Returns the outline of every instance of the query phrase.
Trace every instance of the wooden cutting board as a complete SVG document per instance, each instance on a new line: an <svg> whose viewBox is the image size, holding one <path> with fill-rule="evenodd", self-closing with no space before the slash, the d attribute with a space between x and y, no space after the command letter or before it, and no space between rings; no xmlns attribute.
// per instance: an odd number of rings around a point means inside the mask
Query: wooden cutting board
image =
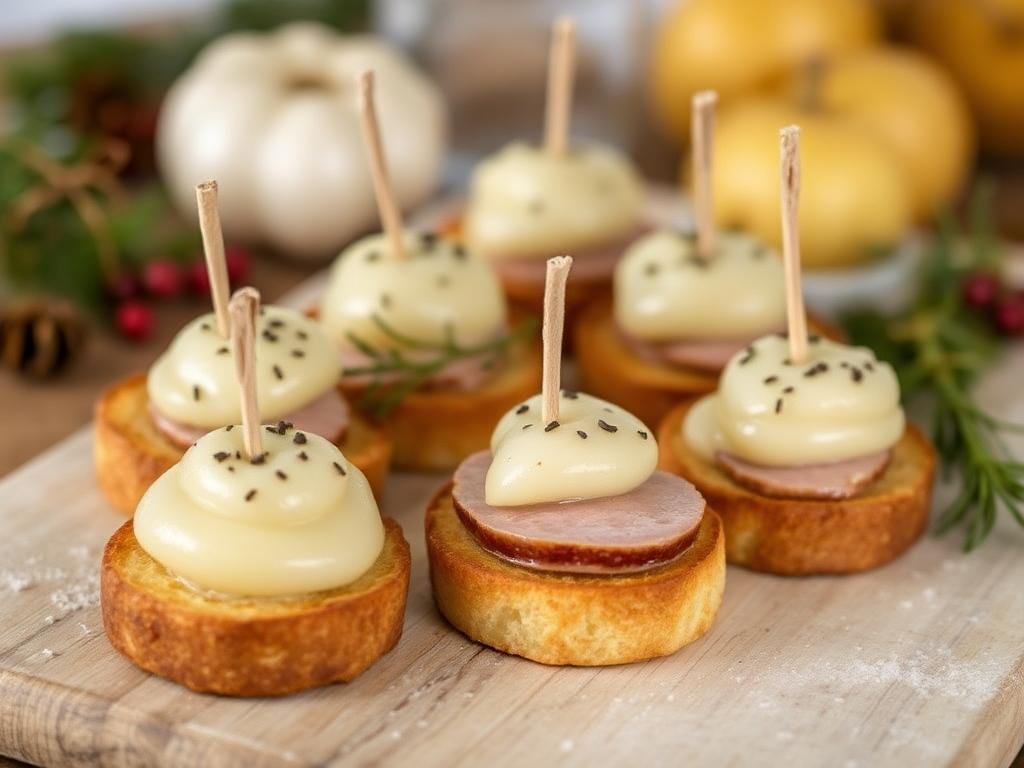
<svg viewBox="0 0 1024 768"><path fill-rule="evenodd" d="M1024 533L1003 519L982 550L965 557L956 537L926 538L898 561L871 574L786 580L730 568L722 611L707 636L670 657L630 666L599 669L546 667L477 646L446 625L432 605L423 541L422 514L428 498L445 478L397 473L390 480L383 509L402 524L413 551L412 583L404 634L397 648L355 682L274 700L237 700L193 693L139 671L114 651L102 633L97 588L98 562L105 540L123 520L104 503L92 478L91 429L87 427L0 482L0 753L44 765L294 766L317 765L675 765L988 766L1009 764L1024 740ZM1019 382L1024 374L1024 349L1016 349L984 383L979 400L1004 417L1024 421ZM319 287L315 282L291 298L304 307Z"/></svg>

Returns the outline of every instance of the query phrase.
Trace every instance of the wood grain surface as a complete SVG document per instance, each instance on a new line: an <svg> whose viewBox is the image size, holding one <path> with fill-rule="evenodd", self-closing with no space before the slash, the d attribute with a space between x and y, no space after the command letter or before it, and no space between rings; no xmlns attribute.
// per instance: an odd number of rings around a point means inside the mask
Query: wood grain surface
<svg viewBox="0 0 1024 768"><path fill-rule="evenodd" d="M391 477L383 508L403 525L413 550L412 584L404 636L395 650L355 682L275 700L238 700L194 694L135 669L109 646L100 624L96 579L102 544L122 520L104 504L93 482L89 428L84 428L0 483L0 754L44 765L423 765L676 765L989 766L1010 764L1024 737L1024 533L1003 519L981 551L963 556L956 537L924 539L899 561L872 573L842 578L782 579L730 568L725 599L717 622L705 637L671 657L629 666L599 669L545 667L479 647L448 627L432 606L422 538L423 507L444 477L402 474ZM1017 348L983 384L980 401L1005 417L1024 421L1019 382L1024 369L1024 349ZM291 299L303 306L317 288L315 282Z"/></svg>

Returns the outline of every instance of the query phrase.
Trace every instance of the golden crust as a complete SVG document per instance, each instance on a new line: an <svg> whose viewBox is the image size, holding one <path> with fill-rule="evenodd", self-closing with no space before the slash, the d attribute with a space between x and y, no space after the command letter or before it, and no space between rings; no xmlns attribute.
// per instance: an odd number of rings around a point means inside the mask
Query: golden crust
<svg viewBox="0 0 1024 768"><path fill-rule="evenodd" d="M928 519L936 459L933 447L917 428L909 424L900 442L893 449L891 461L876 483L851 498L838 500L774 498L760 495L737 484L717 466L692 453L681 436L681 422L692 403L686 403L671 411L659 427L660 468L691 480L722 518L726 535L726 552L728 561L759 571L785 575L801 575L860 572L878 567L896 558L921 536Z"/></svg>
<svg viewBox="0 0 1024 768"><path fill-rule="evenodd" d="M475 641L545 664L591 666L628 663L670 654L707 632L717 612L725 586L724 540L721 522L715 513L707 509L695 542L673 562L641 573L609 575L585 575L548 573L519 567L482 549L461 523L454 508L450 483L435 496L426 511L426 541L433 592L439 609L451 624Z"/></svg>
<svg viewBox="0 0 1024 768"><path fill-rule="evenodd" d="M591 303L583 309L574 329L573 342L581 390L615 403L634 414L654 429L669 411L684 400L714 391L720 375L706 371L659 365L636 355L623 340L614 323L611 298L606 296ZM811 317L809 323L811 330L836 340L843 340L842 332L819 319Z"/></svg>
<svg viewBox="0 0 1024 768"><path fill-rule="evenodd" d="M480 388L470 391L443 389L412 392L379 423L392 439L394 466L410 470L450 471L472 453L489 448L492 431L498 420L511 408L539 391L541 383L541 355L539 342L513 346L499 371ZM361 393L361 388L346 387L343 382L342 388L354 403Z"/></svg>
<svg viewBox="0 0 1024 768"><path fill-rule="evenodd" d="M236 696L272 696L355 678L396 645L401 635L410 574L410 550L397 523L385 518L386 536L384 551L368 572L348 586L289 599L211 598L185 586L139 546L130 520L120 527L106 545L101 566L101 604L104 629L112 645L141 668L194 690Z"/></svg>
<svg viewBox="0 0 1024 768"><path fill-rule="evenodd" d="M158 431L147 412L146 375L137 374L118 381L104 392L95 408L94 458L99 486L110 503L125 515L132 515L141 497L152 483L183 456L183 451ZM364 418L353 413L349 428L338 446L349 460L365 474L376 496L380 499L391 458L391 444L384 432L372 426Z"/></svg>

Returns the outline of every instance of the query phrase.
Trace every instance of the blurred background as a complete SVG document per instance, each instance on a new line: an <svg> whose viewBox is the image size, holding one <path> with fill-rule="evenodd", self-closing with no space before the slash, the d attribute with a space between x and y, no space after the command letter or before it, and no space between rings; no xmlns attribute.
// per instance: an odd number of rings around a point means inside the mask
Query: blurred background
<svg viewBox="0 0 1024 768"><path fill-rule="evenodd" d="M961 291L996 337L1024 334L1024 303L1013 257L996 260L994 244L1011 257L1024 234L1024 0L292 0L38 0L8 4L0 31L0 363L0 404L34 417L3 449L0 466L9 468L85 421L98 390L117 375L147 366L186 319L206 309L207 288L192 211L192 187L198 178L215 175L220 183L232 282L255 284L270 301L322 267L347 241L377 226L359 141L353 138L350 110L339 106L301 116L293 105L346 86L340 75L360 61L378 65L385 138L399 195L409 210L462 191L475 162L513 139L535 140L541 135L549 32L554 17L570 13L579 23L579 53L572 128L574 137L612 143L628 151L649 181L686 193L690 97L699 89L717 89L715 196L719 222L777 240L777 128L795 121L804 128L804 189L800 223L806 267L825 297L891 291L912 298L918 277L906 267L922 239L942 238L974 260L946 289ZM308 220L304 193L332 203L331 220ZM254 178L279 192L271 203L252 192Z"/></svg>

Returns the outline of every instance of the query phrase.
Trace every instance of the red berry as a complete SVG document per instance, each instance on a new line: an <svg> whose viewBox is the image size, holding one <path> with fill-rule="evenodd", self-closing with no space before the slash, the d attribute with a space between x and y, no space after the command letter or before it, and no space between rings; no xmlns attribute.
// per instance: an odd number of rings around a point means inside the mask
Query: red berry
<svg viewBox="0 0 1024 768"><path fill-rule="evenodd" d="M142 274L142 283L148 293L159 298L173 298L181 294L184 286L184 280L180 268L174 262L159 260L148 263L144 268Z"/></svg>
<svg viewBox="0 0 1024 768"><path fill-rule="evenodd" d="M138 342L144 341L150 337L154 329L155 319L152 308L145 303L131 299L119 303L115 313L115 322L117 330L122 337L128 340Z"/></svg>
<svg viewBox="0 0 1024 768"><path fill-rule="evenodd" d="M251 259L248 251L242 247L236 246L230 246L226 248L225 255L226 269L228 274L229 282L233 285L237 285L244 282L249 272Z"/></svg>
<svg viewBox="0 0 1024 768"><path fill-rule="evenodd" d="M208 296L210 292L210 283L205 263L202 261L198 261L189 266L187 274L187 282L190 290L198 296Z"/></svg>
<svg viewBox="0 0 1024 768"><path fill-rule="evenodd" d="M966 277L962 284L963 297L966 304L974 308L983 309L990 307L999 295L1000 284L995 275L987 272L977 272Z"/></svg>
<svg viewBox="0 0 1024 768"><path fill-rule="evenodd" d="M108 296L117 301L122 301L134 297L138 294L140 288L138 279L134 274L127 272L122 272L115 275L106 281L105 289Z"/></svg>
<svg viewBox="0 0 1024 768"><path fill-rule="evenodd" d="M1024 335L1024 297L1020 294L1014 294L1000 302L995 311L995 322L998 329L1003 333L1009 335Z"/></svg>

